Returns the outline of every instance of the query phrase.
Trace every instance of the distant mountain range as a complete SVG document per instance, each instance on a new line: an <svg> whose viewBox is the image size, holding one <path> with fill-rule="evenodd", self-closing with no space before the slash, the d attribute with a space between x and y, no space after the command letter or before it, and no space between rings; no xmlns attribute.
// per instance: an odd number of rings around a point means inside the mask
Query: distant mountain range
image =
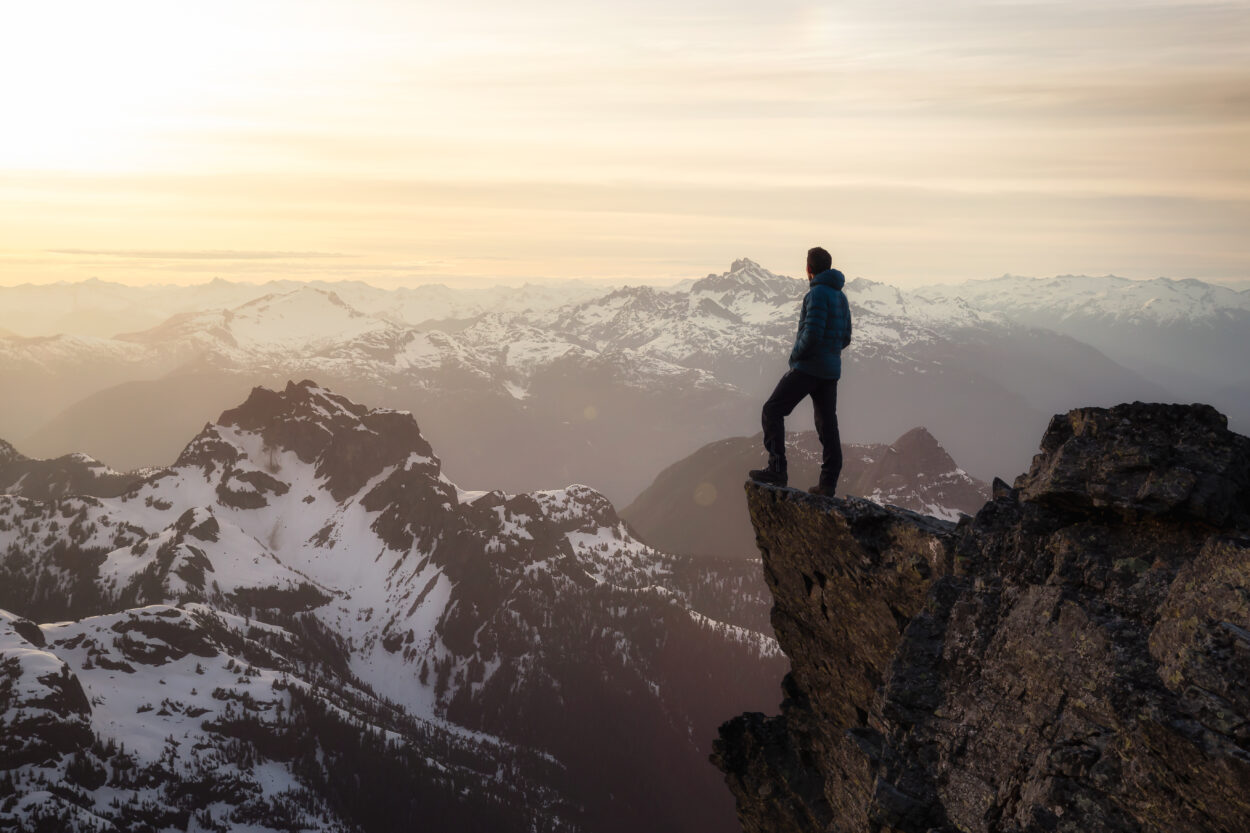
<svg viewBox="0 0 1250 833"><path fill-rule="evenodd" d="M539 310L602 294L604 285L575 281L468 289L435 284L386 290L358 281L272 281L261 284L233 282L218 278L202 284L133 286L95 279L39 285L0 286L0 330L6 335L41 337L62 334L109 338L121 333L148 330L179 314L233 309L263 297L287 294L307 287L334 293L364 313L418 326L426 322L467 319L489 312Z"/></svg>
<svg viewBox="0 0 1250 833"><path fill-rule="evenodd" d="M35 462L0 444L0 616L0 826L77 831L148 829L382 831L411 828L483 831L735 830L731 801L707 758L717 723L737 711L769 707L786 665L767 629L767 603L751 570L667 555L635 540L603 495L582 485L520 494L464 491L451 482L411 414L360 406L309 381L277 391L261 388L200 431L171 466L119 481L88 457Z"/></svg>
<svg viewBox="0 0 1250 833"><path fill-rule="evenodd" d="M161 323L108 338L84 335L0 338L0 432L29 453L50 458L81 449L119 469L168 464L204 414L236 402L252 386L311 376L355 398L422 413L423 429L447 454L452 475L464 485L522 490L586 481L623 506L637 496L658 471L716 438L755 432L760 404L784 369L805 284L742 259L725 272L669 287L597 288L586 284L477 291L432 287L384 292L362 284L275 284L257 288L218 282L195 288L152 290ZM1236 378L1247 295L1193 281L1136 282L1113 279L1007 279L906 292L861 278L846 285L855 321L854 339L845 356L840 408L844 439L860 443L887 443L918 424L932 431L968 472L983 480L1019 469L1051 414L1079 405L1107 405L1126 400L1209 399L1228 411L1234 428L1250 426L1250 378ZM42 296L47 318L77 297L124 293L115 285L88 284L0 289L5 304L15 296L30 310ZM801 408L791 427L802 428L808 418ZM0 327L18 323L0 315Z"/></svg>
<svg viewBox="0 0 1250 833"><path fill-rule="evenodd" d="M703 557L726 557L755 561L759 556L743 490L747 470L765 464L760 435L725 439L708 445L666 469L620 514L644 541L665 551ZM838 488L839 495L865 497L881 504L891 504L945 520L957 520L963 514L975 514L989 498L989 485L966 474L926 429L917 427L890 444L849 444L843 446L844 465ZM787 437L790 487L804 489L818 482L822 448L814 432L793 433Z"/></svg>
<svg viewBox="0 0 1250 833"><path fill-rule="evenodd" d="M1250 290L1240 291L1195 280L1156 279L1140 282L1118 277L1061 276L1044 280L1006 276L999 279L921 288L916 294L934 301L961 299L981 310L996 312L1019 324L1051 329L1092 345L1117 362L1149 378L1153 378L1182 394L1210 400L1209 394L1221 386L1250 388L1250 372L1243 357L1250 339ZM1244 418L1248 410L1242 407L1237 415Z"/></svg>

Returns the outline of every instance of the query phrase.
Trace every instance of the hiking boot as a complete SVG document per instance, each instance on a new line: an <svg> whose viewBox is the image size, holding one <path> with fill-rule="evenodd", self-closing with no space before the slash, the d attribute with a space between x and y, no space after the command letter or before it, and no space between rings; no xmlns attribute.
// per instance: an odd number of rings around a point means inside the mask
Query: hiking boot
<svg viewBox="0 0 1250 833"><path fill-rule="evenodd" d="M808 492L814 495L828 497L835 497L835 487L833 486L819 484L809 488Z"/></svg>
<svg viewBox="0 0 1250 833"><path fill-rule="evenodd" d="M780 471L769 468L748 471L750 479L761 483L783 487L787 486L788 479L786 471Z"/></svg>

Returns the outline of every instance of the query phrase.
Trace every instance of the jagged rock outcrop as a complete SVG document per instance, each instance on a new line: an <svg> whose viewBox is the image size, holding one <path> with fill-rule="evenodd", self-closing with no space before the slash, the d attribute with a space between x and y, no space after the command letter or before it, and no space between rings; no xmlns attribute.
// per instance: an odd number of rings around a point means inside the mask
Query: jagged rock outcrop
<svg viewBox="0 0 1250 833"><path fill-rule="evenodd" d="M749 483L749 503L775 604L772 619L780 644L793 661L780 717L746 714L723 725L713 759L725 773L745 831L973 831L980 833L1015 831L1243 831L1250 821L1250 439L1228 432L1224 417L1210 407L1136 404L1078 410L1053 418L1031 467L1012 487L996 480L993 499L972 519L955 526L897 511Z"/></svg>

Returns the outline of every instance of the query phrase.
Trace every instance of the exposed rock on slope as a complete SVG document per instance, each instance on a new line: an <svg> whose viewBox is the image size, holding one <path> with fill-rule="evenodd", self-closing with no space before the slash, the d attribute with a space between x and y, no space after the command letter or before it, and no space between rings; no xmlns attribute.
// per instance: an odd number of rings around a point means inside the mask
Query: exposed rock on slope
<svg viewBox="0 0 1250 833"><path fill-rule="evenodd" d="M1135 405L1077 410L1053 419L1031 468L1012 488L997 480L993 499L975 518L956 527L858 501L825 500L751 483L747 493L775 603L773 621L780 644L793 661L780 717L746 714L723 726L713 759L726 774L746 832L787 831L1242 831L1250 817L1250 497L1250 439L1228 432L1224 417L1208 406Z"/></svg>

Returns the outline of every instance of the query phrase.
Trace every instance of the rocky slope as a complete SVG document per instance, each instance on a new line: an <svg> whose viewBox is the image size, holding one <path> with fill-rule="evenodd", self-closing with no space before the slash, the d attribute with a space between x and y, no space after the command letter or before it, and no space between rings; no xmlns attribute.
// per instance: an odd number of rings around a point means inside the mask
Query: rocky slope
<svg viewBox="0 0 1250 833"><path fill-rule="evenodd" d="M60 830L359 830L673 831L732 827L732 805L705 762L716 723L751 703L766 704L785 663L754 602L735 597L737 576L720 576L633 540L604 496L584 486L517 494L463 491L443 475L439 459L409 413L367 408L306 381L277 391L260 388L199 432L171 467L150 472L119 495L0 495L0 609L0 697L0 825Z"/></svg>
<svg viewBox="0 0 1250 833"><path fill-rule="evenodd" d="M1250 439L1227 431L1225 417L1207 406L1134 405L1078 410L1053 418L1030 469L1011 486L996 481L993 498L974 518L952 525L859 501L828 500L752 484L747 491L775 604L772 623L792 663L780 716L746 714L722 726L713 761L725 772L745 831L974 831L978 833L1017 831L1243 831L1250 816L1250 498Z"/></svg>
<svg viewBox="0 0 1250 833"><path fill-rule="evenodd" d="M744 559L754 563L759 556L741 484L744 473L767 463L759 436L724 439L710 444L664 470L621 514L643 540L667 552ZM844 444L839 493L891 504L947 520L957 520L961 514L974 514L989 496L989 485L965 473L928 431L917 427L889 444ZM787 439L791 486L804 489L818 482L821 448L814 431L789 433Z"/></svg>

